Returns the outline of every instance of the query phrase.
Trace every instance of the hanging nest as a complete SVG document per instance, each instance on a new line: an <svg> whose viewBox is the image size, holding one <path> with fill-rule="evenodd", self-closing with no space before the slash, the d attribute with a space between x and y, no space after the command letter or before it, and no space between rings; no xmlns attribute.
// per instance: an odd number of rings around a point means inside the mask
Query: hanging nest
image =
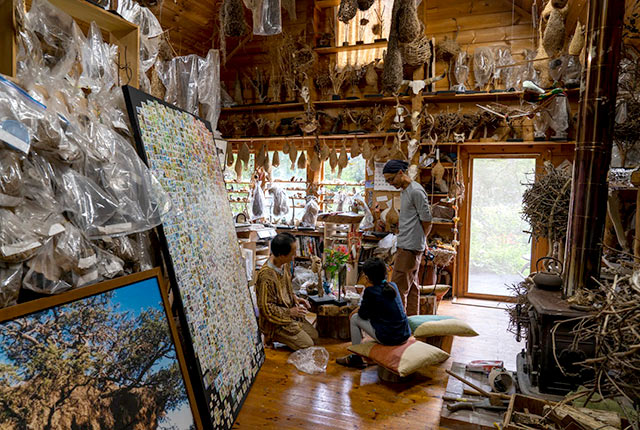
<svg viewBox="0 0 640 430"><path fill-rule="evenodd" d="M440 267L444 267L448 266L456 255L456 251L440 247L433 247L429 249L433 253L434 257L432 262L435 266Z"/></svg>
<svg viewBox="0 0 640 430"><path fill-rule="evenodd" d="M301 151L301 153L298 159L297 164L298 169L306 169L307 162L305 152L303 151Z"/></svg>
<svg viewBox="0 0 640 430"><path fill-rule="evenodd" d="M363 144L362 147L362 155L365 160L369 160L373 158L374 154L374 150L368 139L366 139Z"/></svg>
<svg viewBox="0 0 640 430"><path fill-rule="evenodd" d="M564 44L566 34L565 21L565 17L562 11L554 8L551 12L548 22L544 31L543 40L543 46L546 52L549 57L554 57L562 51Z"/></svg>
<svg viewBox="0 0 640 430"><path fill-rule="evenodd" d="M382 75L382 88L384 92L393 94L397 93L402 84L403 76L402 55L397 43L390 42L388 49L384 58L384 69Z"/></svg>
<svg viewBox="0 0 640 430"><path fill-rule="evenodd" d="M338 164L338 156L336 152L335 145L334 143L334 146L331 151L329 157L329 161L332 172L333 173Z"/></svg>
<svg viewBox="0 0 640 430"><path fill-rule="evenodd" d="M329 159L331 152L331 150L328 145L324 141L322 148L320 152L320 157L321 161L325 161Z"/></svg>
<svg viewBox="0 0 640 430"><path fill-rule="evenodd" d="M585 26L580 24L579 21L576 26L574 34L569 45L568 51L569 55L576 56L580 55L585 43Z"/></svg>
<svg viewBox="0 0 640 430"><path fill-rule="evenodd" d="M289 153L288 151L289 158L291 162L291 170L295 169L295 164L297 160L297 148L294 142L291 142L289 146Z"/></svg>
<svg viewBox="0 0 640 430"><path fill-rule="evenodd" d="M358 141L357 138L354 138L351 145L350 153L352 158L358 157L361 153L361 149Z"/></svg>
<svg viewBox="0 0 640 430"><path fill-rule="evenodd" d="M408 43L416 39L423 31L423 27L418 17L414 0L397 0L401 2L396 11L396 15L393 19L393 21L396 25L397 40L402 43Z"/></svg>
<svg viewBox="0 0 640 430"><path fill-rule="evenodd" d="M437 59L448 63L448 62L457 57L457 56L460 51L460 47L458 43L452 39L448 39L445 35L445 38L441 41L436 44L436 51Z"/></svg>
<svg viewBox="0 0 640 430"><path fill-rule="evenodd" d="M374 4L375 0L357 0L357 5L358 9L362 11L366 11L370 9L373 4Z"/></svg>
<svg viewBox="0 0 640 430"><path fill-rule="evenodd" d="M536 176L534 182L526 184L528 188L523 195L523 202L522 217L530 226L530 234L535 238L546 238L551 242L563 240L566 236L569 210L572 176L571 167L569 163L555 167L549 162L544 162L544 173Z"/></svg>
<svg viewBox="0 0 640 430"><path fill-rule="evenodd" d="M343 141L341 151L341 153L338 160L338 178L340 178L343 170L345 168L348 166L348 160L347 151L344 140Z"/></svg>
<svg viewBox="0 0 640 430"><path fill-rule="evenodd" d="M429 40L425 34L423 32L414 40L408 43L401 43L400 47L403 63L406 65L414 67L419 67L427 63L431 57L431 46Z"/></svg>
<svg viewBox="0 0 640 430"><path fill-rule="evenodd" d="M357 0L341 0L338 11L337 16L340 21L346 24L347 23L354 18L357 12L358 6Z"/></svg>
<svg viewBox="0 0 640 430"><path fill-rule="evenodd" d="M221 12L222 20L224 31L224 35L228 37L238 37L246 35L249 29L245 19L244 10L242 0L224 0L222 5Z"/></svg>
<svg viewBox="0 0 640 430"><path fill-rule="evenodd" d="M250 159L250 154L251 152L246 142L243 142L238 152L238 159L242 161L244 163L245 167L247 166Z"/></svg>
<svg viewBox="0 0 640 430"><path fill-rule="evenodd" d="M271 165L276 168L280 166L279 153L278 151L273 151L272 162L271 160Z"/></svg>

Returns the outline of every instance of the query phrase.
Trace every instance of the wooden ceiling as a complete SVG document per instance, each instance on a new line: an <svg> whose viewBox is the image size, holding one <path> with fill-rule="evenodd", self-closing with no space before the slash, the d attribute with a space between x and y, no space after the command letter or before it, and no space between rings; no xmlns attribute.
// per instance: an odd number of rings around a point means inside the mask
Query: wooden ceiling
<svg viewBox="0 0 640 430"><path fill-rule="evenodd" d="M171 44L178 55L187 55L193 53L204 56L210 48L219 48L218 32L219 26L219 11L222 0L165 0L150 8L159 19L163 28L167 32ZM570 10L567 20L567 28L574 28L575 24L579 19L583 24L586 19L586 10L587 0L570 0ZM501 2L511 7L514 13L522 15L531 13L533 2L537 3L538 11L542 10L544 0L490 0ZM640 9L640 0L627 0L626 11L627 19ZM232 37L227 43L227 52L231 51L239 42ZM245 8L245 13L248 23L251 23L251 12ZM468 4L470 0L452 0L452 3L464 3ZM297 0L297 8L301 8L301 3L315 0ZM283 19L286 27L288 17L283 12ZM640 40L635 40L634 44L640 48ZM479 3L487 0L473 0ZM496 25L504 25L504 23L496 23ZM428 3L430 0L421 0ZM336 4L340 2L335 0Z"/></svg>

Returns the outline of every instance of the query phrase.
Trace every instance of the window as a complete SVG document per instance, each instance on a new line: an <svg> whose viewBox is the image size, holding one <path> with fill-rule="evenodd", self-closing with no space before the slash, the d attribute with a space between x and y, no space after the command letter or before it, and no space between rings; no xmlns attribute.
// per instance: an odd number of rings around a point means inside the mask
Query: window
<svg viewBox="0 0 640 430"><path fill-rule="evenodd" d="M341 192L348 196L352 196L358 194L363 195L364 191L366 162L362 156L353 158L349 156L349 161L347 166L342 172L339 179L338 176L339 169L337 167L333 173L328 161L324 162L323 171L323 177L321 191L324 195L324 211L336 211L338 206L338 194ZM349 207L343 207L343 211L348 211Z"/></svg>
<svg viewBox="0 0 640 430"><path fill-rule="evenodd" d="M234 216L242 212L251 213L248 209L248 203L251 196L251 189L250 184L254 169L254 163L255 155L251 152L249 162L247 168L243 169L240 181L236 182L237 176L235 172L235 164L232 166L226 166L224 173L224 177L231 207L231 210ZM234 161L237 156L237 151L234 155Z"/></svg>
<svg viewBox="0 0 640 430"><path fill-rule="evenodd" d="M355 17L346 24L337 20L337 14L334 22L337 22L336 41L336 46L342 46L345 41L349 45L354 45L358 42L362 41L366 44L373 43L376 39L383 38L388 39L391 20L391 15L393 4L393 0L375 0L370 9L366 11L358 11ZM354 66L361 66L372 62L377 58L382 59L382 54L385 48L378 48L374 49L366 49L341 52L337 53L337 67ZM382 17L382 36L373 33L373 29L378 23L378 17ZM361 25L364 19L368 22L364 25Z"/></svg>

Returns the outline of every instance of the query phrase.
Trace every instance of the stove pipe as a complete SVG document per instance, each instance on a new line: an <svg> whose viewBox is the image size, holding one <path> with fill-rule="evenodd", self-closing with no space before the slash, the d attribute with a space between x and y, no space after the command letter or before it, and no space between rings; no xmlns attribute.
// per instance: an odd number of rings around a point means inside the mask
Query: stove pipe
<svg viewBox="0 0 640 430"><path fill-rule="evenodd" d="M593 287L595 283L592 278L599 278L607 202L608 187L607 178L610 164L616 101L618 74L621 46L621 37L625 4L625 0L589 0L586 32L586 62L583 74L576 147L565 259L565 280L563 294L565 298L572 296L578 289Z"/></svg>

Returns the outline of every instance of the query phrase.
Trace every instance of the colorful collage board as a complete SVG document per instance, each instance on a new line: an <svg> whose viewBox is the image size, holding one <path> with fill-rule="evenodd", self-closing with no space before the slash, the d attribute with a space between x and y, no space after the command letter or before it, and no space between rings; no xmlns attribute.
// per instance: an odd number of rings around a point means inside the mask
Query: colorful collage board
<svg viewBox="0 0 640 430"><path fill-rule="evenodd" d="M169 270L173 285L178 287L191 343L198 367L196 376L192 376L192 380L201 382L211 426L217 429L230 429L264 359L264 351L248 287L223 178L212 133L209 123L127 85L123 89L140 156L149 166L172 200L172 211L163 219L162 232L172 266Z"/></svg>

